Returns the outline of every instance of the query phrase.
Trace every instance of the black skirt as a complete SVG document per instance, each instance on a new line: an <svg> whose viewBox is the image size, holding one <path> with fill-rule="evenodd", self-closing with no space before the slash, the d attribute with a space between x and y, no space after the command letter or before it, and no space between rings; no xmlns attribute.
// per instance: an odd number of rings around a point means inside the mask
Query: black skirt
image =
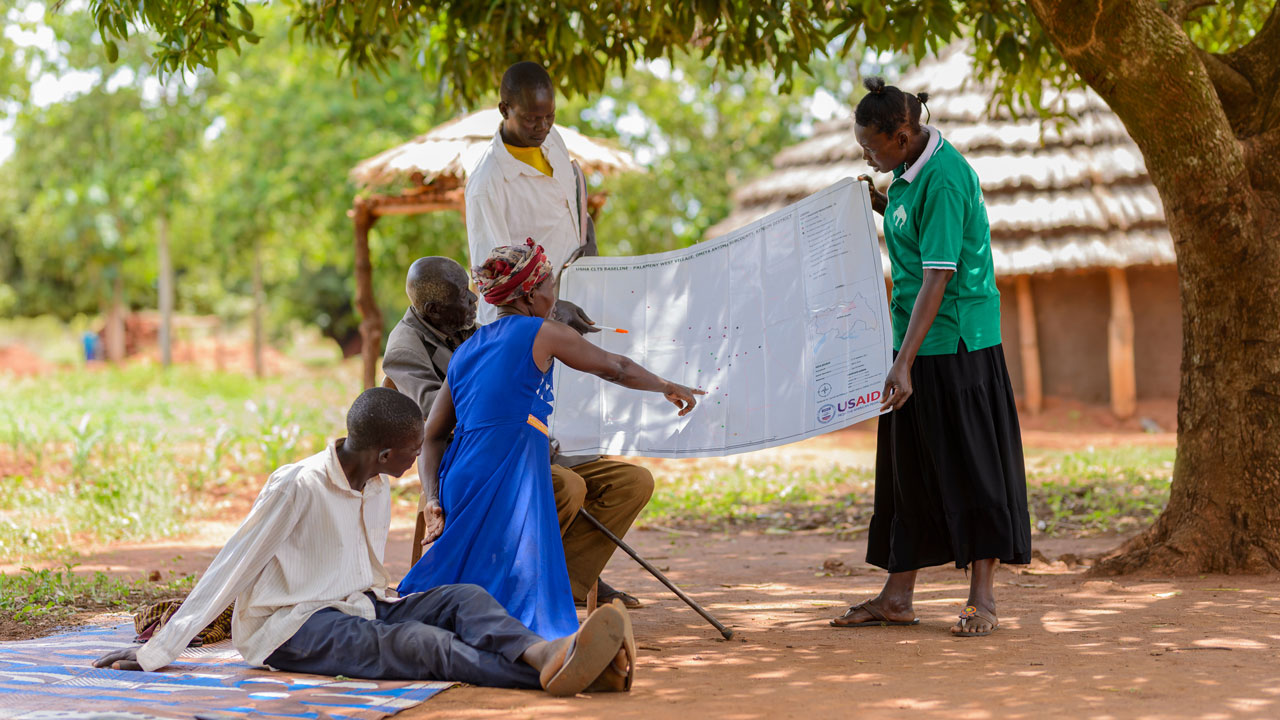
<svg viewBox="0 0 1280 720"><path fill-rule="evenodd" d="M870 525L867 562L895 573L953 562L962 569L975 560L995 558L1006 564L1027 564L1030 560L1030 528L1021 437L1014 397L1001 345L970 352L962 342L956 355L918 356L911 370L913 393L901 408L879 418L874 510Z"/></svg>

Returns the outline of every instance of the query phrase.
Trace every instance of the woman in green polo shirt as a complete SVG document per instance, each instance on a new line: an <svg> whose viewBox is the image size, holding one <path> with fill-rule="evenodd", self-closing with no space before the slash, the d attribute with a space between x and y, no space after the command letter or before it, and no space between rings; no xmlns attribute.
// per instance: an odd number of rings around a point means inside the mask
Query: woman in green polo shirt
<svg viewBox="0 0 1280 720"><path fill-rule="evenodd" d="M884 216L884 235L893 270L891 307L895 358L885 382L883 410L879 424L874 512L869 533L867 561L890 572L880 595L854 606L830 624L839 628L919 624L911 604L918 569L954 561L957 568L972 568L968 602L951 632L958 636L986 636L998 626L993 585L997 562L1024 564L1030 561L1030 530L1019 422L1001 345L1000 298L995 284L988 220L978 177L962 156L935 128L919 123L926 95L912 96L874 77L864 82L868 91L855 110L855 133L871 168L895 176L885 195L871 188L873 208Z"/></svg>

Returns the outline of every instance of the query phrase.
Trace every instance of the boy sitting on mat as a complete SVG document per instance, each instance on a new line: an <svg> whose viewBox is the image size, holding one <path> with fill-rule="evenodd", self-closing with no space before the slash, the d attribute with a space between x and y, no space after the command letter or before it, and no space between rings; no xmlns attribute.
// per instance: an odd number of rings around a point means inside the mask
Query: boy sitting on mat
<svg viewBox="0 0 1280 720"><path fill-rule="evenodd" d="M391 579L382 563L390 521L389 478L402 475L412 465L424 440L421 411L416 402L391 389L373 388L359 395L347 414L347 437L332 442L323 452L275 471L265 485L246 520L222 549L177 613L144 646L113 651L93 662L96 667L153 671L170 664L205 626L235 600L232 639L248 663L288 671L369 679L448 680L493 687L541 688L555 695L629 689L634 671L635 644L626 610L618 603L601 607L572 635L548 642L514 619L485 590L473 585L449 585L395 599L385 594Z"/></svg>

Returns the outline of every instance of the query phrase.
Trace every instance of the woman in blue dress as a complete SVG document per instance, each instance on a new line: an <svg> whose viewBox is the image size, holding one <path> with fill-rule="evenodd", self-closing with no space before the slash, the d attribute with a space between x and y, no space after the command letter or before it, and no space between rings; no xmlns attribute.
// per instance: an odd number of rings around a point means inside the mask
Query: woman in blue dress
<svg viewBox="0 0 1280 720"><path fill-rule="evenodd" d="M553 492L546 421L552 406L552 364L556 358L570 367L634 389L660 392L685 415L694 408L699 391L662 379L625 357L603 351L564 324L548 319L556 299L556 279L541 247L529 240L525 246L496 247L482 267L474 269L475 283L487 302L498 306L498 320L477 330L451 357L447 378L429 413L420 474L428 501L438 500L444 515L428 517L427 540L436 540L398 587L402 595L448 584L469 583L484 587L516 618L544 638L553 639L573 634L579 626L562 548Z"/></svg>

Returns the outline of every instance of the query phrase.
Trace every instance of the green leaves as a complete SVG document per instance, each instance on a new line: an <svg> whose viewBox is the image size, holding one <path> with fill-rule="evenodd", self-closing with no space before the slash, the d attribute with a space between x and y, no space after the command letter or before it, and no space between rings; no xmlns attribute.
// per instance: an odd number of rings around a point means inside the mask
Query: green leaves
<svg viewBox="0 0 1280 720"><path fill-rule="evenodd" d="M508 65L531 58L550 67L565 95L598 93L610 73L624 74L638 62L651 61L681 51L699 52L727 70L766 66L778 74L782 89L816 57L835 50L843 56L861 41L872 50L905 53L917 62L958 37L972 37L980 75L996 79L1004 106L1027 105L1034 88L1044 83L1056 86L1078 84L1026 5L1002 0L672 0L644 3L581 0L353 0L280 0L306 42L336 50L341 71L385 77L394 63L408 57L422 69L440 74L456 96L472 104L493 86ZM158 70L168 73L205 67L217 71L220 50L258 42L252 13L241 0L89 0L89 8L104 39L127 39L130 26L148 28L155 33L154 55ZM1229 0L1192 12L1186 22L1188 34L1205 50L1224 53L1248 40L1267 17L1274 0Z"/></svg>
<svg viewBox="0 0 1280 720"><path fill-rule="evenodd" d="M636 62L670 56L675 51L689 49L714 54L726 69L769 64L781 77L783 86L817 54L825 54L830 39L857 31L862 13L845 2L779 0L691 2L676 0L647 4L599 3L595 0L566 0L552 4L536 0L362 0L282 0L305 41L338 50L341 66L348 72L365 71L383 77L400 57L416 57L421 67L440 67L455 94L471 102L483 95L511 62L533 58L555 68L563 92L570 95L600 91L609 71L623 73ZM88 0L103 39L126 39L130 25L153 30L156 64L164 73L206 67L217 71L219 51L257 41L252 12L238 0ZM876 32L889 21L885 3L873 0L862 4ZM923 33L923 21L917 21L917 34Z"/></svg>
<svg viewBox="0 0 1280 720"><path fill-rule="evenodd" d="M1001 38L996 47L995 55L1004 71L1015 76L1021 68L1021 50L1017 41L1011 32L1006 32Z"/></svg>
<svg viewBox="0 0 1280 720"><path fill-rule="evenodd" d="M883 4L880 0L865 0L863 4L863 9L865 14L867 30L874 32L883 32L887 18L887 14Z"/></svg>

